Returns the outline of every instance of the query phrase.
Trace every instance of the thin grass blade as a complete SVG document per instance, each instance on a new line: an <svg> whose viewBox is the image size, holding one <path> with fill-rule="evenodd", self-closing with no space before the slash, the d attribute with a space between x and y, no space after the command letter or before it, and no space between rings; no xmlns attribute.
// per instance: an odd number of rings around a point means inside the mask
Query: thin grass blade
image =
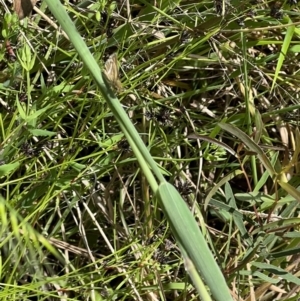
<svg viewBox="0 0 300 301"><path fill-rule="evenodd" d="M270 161L263 151L258 145L258 144L253 141L250 137L239 129L233 126L233 125L222 123L217 124L224 130L239 138L250 150L251 151L257 153L257 155L261 162L268 171L271 177L275 176L276 174L275 170Z"/></svg>
<svg viewBox="0 0 300 301"><path fill-rule="evenodd" d="M280 71L282 68L283 63L285 58L294 34L295 28L294 24L287 27L287 29L286 34L284 39L280 54L279 55L278 62L276 68L272 85L271 90L272 92L273 90L275 85ZM289 19L291 18L285 17L288 19L288 23L290 24L294 23Z"/></svg>

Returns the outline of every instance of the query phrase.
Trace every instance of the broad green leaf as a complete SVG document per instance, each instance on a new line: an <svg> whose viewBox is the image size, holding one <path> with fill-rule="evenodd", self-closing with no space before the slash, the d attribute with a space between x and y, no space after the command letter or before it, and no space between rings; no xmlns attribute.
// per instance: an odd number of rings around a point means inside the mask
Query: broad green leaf
<svg viewBox="0 0 300 301"><path fill-rule="evenodd" d="M230 294L224 278L210 251L204 238L190 211L175 188L170 183L162 183L159 187L158 192L161 202L175 236L180 245L184 250L189 258L190 258L204 280L209 287L215 300L233 300Z"/></svg>

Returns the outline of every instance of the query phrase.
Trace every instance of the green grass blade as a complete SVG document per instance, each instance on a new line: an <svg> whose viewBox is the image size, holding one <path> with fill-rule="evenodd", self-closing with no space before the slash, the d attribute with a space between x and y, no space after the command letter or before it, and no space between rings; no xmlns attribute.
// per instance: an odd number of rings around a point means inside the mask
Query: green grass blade
<svg viewBox="0 0 300 301"><path fill-rule="evenodd" d="M204 202L204 208L207 209L207 207L212 197L220 188L222 186L229 181L238 175L243 173L243 171L241 170L236 170L231 173L223 177L211 190L207 195Z"/></svg>
<svg viewBox="0 0 300 301"><path fill-rule="evenodd" d="M162 183L159 187L158 191L160 199L164 208L176 239L187 254L209 287L215 300L222 301L226 301L233 300L231 296L224 278L209 249L205 240L201 232L190 211L175 188L170 183Z"/></svg>
<svg viewBox="0 0 300 301"><path fill-rule="evenodd" d="M273 91L277 79L280 71L282 69L283 63L292 40L295 29L295 26L293 25L287 27L286 35L285 36L280 54L279 55L278 61L275 72L274 77L272 84L271 91ZM291 18L286 17L288 20L288 24L294 23L289 19Z"/></svg>
<svg viewBox="0 0 300 301"><path fill-rule="evenodd" d="M205 287L205 285L202 280L193 263L189 258L183 250L183 252L184 262L186 270L195 285L200 296L202 301L210 301L212 300L209 294L209 293Z"/></svg>
<svg viewBox="0 0 300 301"><path fill-rule="evenodd" d="M285 181L278 180L279 185L287 192L292 196L298 201L300 202L300 192L295 188L288 183L284 182Z"/></svg>
<svg viewBox="0 0 300 301"><path fill-rule="evenodd" d="M233 125L222 123L217 124L224 130L239 138L251 151L257 153L257 155L261 162L268 171L271 177L275 176L276 174L275 170L270 161L261 148L246 134L239 129L233 126Z"/></svg>
<svg viewBox="0 0 300 301"><path fill-rule="evenodd" d="M157 166L150 154L121 105L118 99L111 90L108 83L106 83L101 70L82 38L79 34L63 6L59 0L46 0L47 3L54 16L55 16L65 32L66 32L81 58L84 63L92 75L100 90L104 98L107 102L126 137L129 141L129 143L134 143L135 146L131 145L134 151L138 151L142 154L136 157L142 165L144 160L147 162L159 180L164 182L164 179ZM148 181L154 191L156 190L157 186L154 178L148 168L146 171Z"/></svg>
<svg viewBox="0 0 300 301"><path fill-rule="evenodd" d="M251 237L249 235L244 223L244 220L238 216L232 215L234 222L236 226L239 230L241 234L241 237L247 242L248 246L252 246L253 242ZM225 188L225 192L226 198L228 205L232 207L236 210L238 210L238 209L233 192L231 187L229 183L227 182L226 181Z"/></svg>
<svg viewBox="0 0 300 301"><path fill-rule="evenodd" d="M257 262L253 262L252 265L257 267L258 268L262 269L266 272L273 273L279 277L293 283L297 285L300 285L300 279L297 277L296 277L290 273L281 268L270 264Z"/></svg>
<svg viewBox="0 0 300 301"><path fill-rule="evenodd" d="M209 249L191 213L174 187L166 182L135 129L119 102L119 101L112 92L102 76L101 70L86 46L63 7L58 0L46 0L47 4L54 15L58 20L65 31L87 67L90 71L101 91L103 96L109 105L122 130L126 136L140 164L145 170L147 166L144 161L148 163L159 180L164 183L160 187L159 192L166 215L167 215L180 245L186 251L188 256L192 261L198 271L208 285L216 301L227 301L232 299L224 278ZM145 174L153 190L156 191L155 180L149 169ZM200 287L200 284L195 286Z"/></svg>

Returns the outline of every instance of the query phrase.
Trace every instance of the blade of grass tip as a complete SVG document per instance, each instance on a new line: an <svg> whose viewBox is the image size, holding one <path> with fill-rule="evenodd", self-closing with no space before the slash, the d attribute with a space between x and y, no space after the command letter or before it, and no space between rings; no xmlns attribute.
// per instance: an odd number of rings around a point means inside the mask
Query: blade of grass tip
<svg viewBox="0 0 300 301"><path fill-rule="evenodd" d="M257 192L260 191L265 184L268 178L269 178L269 174L267 170L266 170L260 178L256 185L255 186L253 190L253 192ZM279 152L274 152L276 153L271 154L271 165L274 166L278 160Z"/></svg>
<svg viewBox="0 0 300 301"><path fill-rule="evenodd" d="M232 300L229 290L223 275L220 270L197 224L193 216L185 203L175 188L170 183L161 183L158 189L158 195L174 234L180 246L190 259L198 272L208 286L213 296L216 301L228 301Z"/></svg>
<svg viewBox="0 0 300 301"><path fill-rule="evenodd" d="M281 69L288 50L290 46L291 41L295 30L295 25L291 25L287 27L287 29L286 33L282 46L281 51L279 55L278 61L275 72L271 89L271 93L273 90L278 77L278 75ZM292 24L293 23L289 17L287 16L283 17L286 19L288 24Z"/></svg>
<svg viewBox="0 0 300 301"><path fill-rule="evenodd" d="M164 182L165 180L159 169L150 154L129 118L122 107L118 99L111 90L108 83L104 79L100 68L73 24L64 7L59 0L45 0L49 8L60 24L72 43L86 66L92 75L100 90L104 98L107 102L126 137L131 137L130 143L134 142L136 146L134 149L143 155L138 157L139 163L142 164L141 158L147 162L160 182ZM155 183L153 175L148 171L148 176L153 178L150 183ZM157 185L151 188L156 192Z"/></svg>
<svg viewBox="0 0 300 301"><path fill-rule="evenodd" d="M276 175L276 173L270 161L261 148L247 135L239 129L230 124L221 123L217 124L224 130L235 136L241 140L250 150L251 151L257 153L257 155L261 162L269 173L271 177L277 176Z"/></svg>
<svg viewBox="0 0 300 301"><path fill-rule="evenodd" d="M237 157L237 155L235 151L230 147L226 144L216 139L206 136L200 135L196 133L193 133L187 136L189 137L187 138L192 139L197 139L202 140L207 142L212 143L223 148L229 152L231 154L236 157Z"/></svg>

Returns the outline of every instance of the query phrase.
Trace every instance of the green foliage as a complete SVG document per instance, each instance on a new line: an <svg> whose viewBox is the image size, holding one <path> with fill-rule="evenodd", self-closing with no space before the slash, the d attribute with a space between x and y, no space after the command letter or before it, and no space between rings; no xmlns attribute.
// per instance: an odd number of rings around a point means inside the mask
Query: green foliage
<svg viewBox="0 0 300 301"><path fill-rule="evenodd" d="M233 1L143 1L60 1L49 0L41 2L40 11L21 21L4 4L0 4L2 40L0 50L0 139L1 143L0 162L1 300L213 300L297 300L299 296L299 174L299 61L298 57L299 9L296 3ZM102 74L112 53L118 55L117 68L123 89L112 91L110 84ZM69 28L65 9L74 25Z"/></svg>

